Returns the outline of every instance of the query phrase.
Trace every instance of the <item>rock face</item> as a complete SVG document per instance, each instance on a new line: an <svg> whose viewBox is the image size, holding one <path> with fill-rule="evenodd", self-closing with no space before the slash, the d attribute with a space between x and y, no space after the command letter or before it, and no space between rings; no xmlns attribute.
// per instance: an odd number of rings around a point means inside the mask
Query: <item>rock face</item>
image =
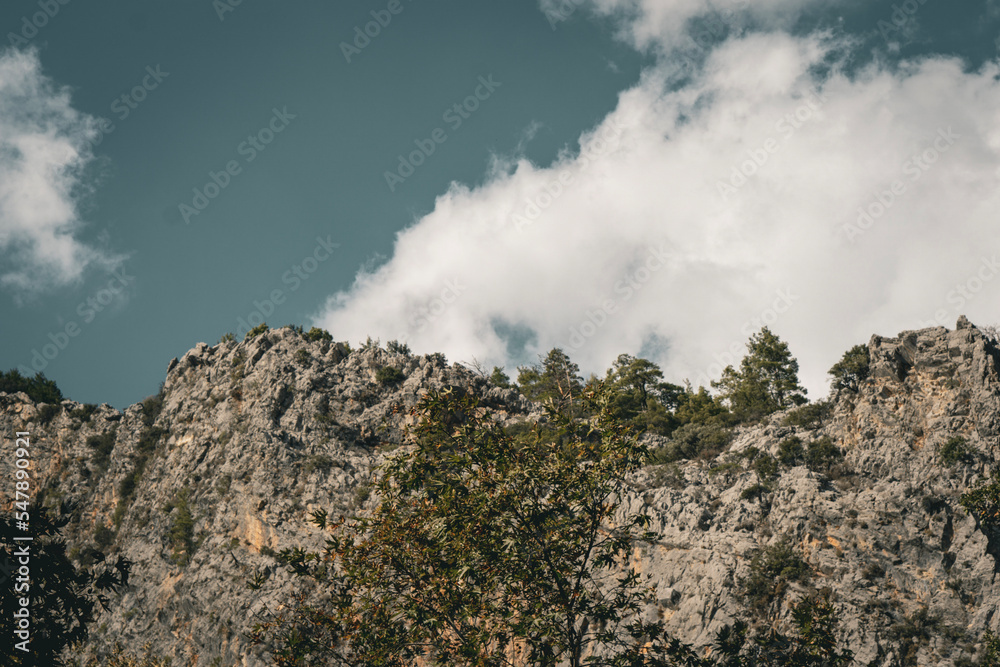
<svg viewBox="0 0 1000 667"><path fill-rule="evenodd" d="M0 425L6 438L26 429L33 441L35 485L80 505L64 535L78 554L93 546L122 553L136 563L128 589L97 619L86 651L103 655L115 641L136 649L147 643L177 664L264 665L269 661L250 646L245 635L261 612L278 609L301 584L274 563L273 553L288 546L321 549L325 536L306 522L309 510L347 511L364 506L373 466L402 442L410 408L426 390L458 385L476 393L511 422L537 418L541 411L514 391L498 389L459 365L447 366L440 355L418 357L373 347L354 351L327 341L310 342L291 329L282 328L240 343L201 344L170 364L161 397L119 412L105 405L90 414L68 400L56 414L21 395L0 394ZM1000 356L995 343L962 318L954 332L939 327L870 340L871 374L857 390L832 397L826 418L803 426L783 412L738 432L729 450L714 459L648 467L636 474L628 509L648 511L663 541L637 547L633 562L657 584L659 604L647 613L664 618L675 635L690 645L708 645L720 628L747 614L739 583L748 576L753 550L787 540L808 564L813 574L772 606L770 622L782 628L790 622L789 601L806 588L830 588L840 610L841 628L860 665L953 665L973 656L984 630L998 626L1000 551L958 504L959 495L988 475L1000 444ZM828 438L844 456L836 465L817 471L787 456L787 441L794 436L805 445ZM758 451L789 461L768 479L750 463ZM972 454L950 465L942 461L941 445L960 437ZM0 474L11 475L12 459L3 458ZM254 575L262 582L256 591L246 586Z"/></svg>

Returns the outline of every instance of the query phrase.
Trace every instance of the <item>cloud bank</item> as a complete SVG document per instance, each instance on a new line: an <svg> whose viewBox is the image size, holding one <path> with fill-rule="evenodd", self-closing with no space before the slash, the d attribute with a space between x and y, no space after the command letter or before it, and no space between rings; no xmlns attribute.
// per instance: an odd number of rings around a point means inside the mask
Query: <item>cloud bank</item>
<svg viewBox="0 0 1000 667"><path fill-rule="evenodd" d="M826 371L846 349L871 335L940 324L952 327L960 313L981 324L996 322L1000 272L996 217L1000 196L1000 68L995 62L970 72L957 60L940 57L872 67L850 74L816 65L841 58L847 43L824 34L795 37L781 30L733 36L712 49L697 73L678 88L664 63L645 72L639 85L622 93L615 110L552 165L542 167L523 160L496 173L478 188L455 184L438 198L432 212L398 235L393 256L380 267L360 272L352 288L332 296L315 320L340 339L403 338L418 352L443 351L452 359L511 366L562 346L585 372L602 373L620 352L640 354L661 363L669 380L706 384L742 357L748 336L766 325L789 343L812 399L827 394ZM668 7L695 7L706 3L628 2L650 14ZM774 10L803 2L761 2ZM601 0L597 3L613 9L624 2Z"/></svg>
<svg viewBox="0 0 1000 667"><path fill-rule="evenodd" d="M89 145L97 135L94 119L73 109L68 90L57 86L43 74L37 52L9 49L0 53L0 256L3 260L0 276L0 285L20 299L78 281L89 266L98 264L109 270L120 260L80 241L78 237L83 225L78 212L77 200L85 190L83 170L93 158Z"/></svg>

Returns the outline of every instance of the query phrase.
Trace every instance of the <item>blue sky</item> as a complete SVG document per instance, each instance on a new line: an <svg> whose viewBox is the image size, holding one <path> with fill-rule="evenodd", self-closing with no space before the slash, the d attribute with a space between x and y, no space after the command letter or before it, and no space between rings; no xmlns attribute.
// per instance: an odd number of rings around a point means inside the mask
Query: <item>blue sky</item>
<svg viewBox="0 0 1000 667"><path fill-rule="evenodd" d="M107 2L10 1L0 8L0 361L0 368L42 369L73 399L124 406L155 392L170 358L265 318L271 326L321 324L341 340L404 339L418 352L444 351L449 359L515 367L558 345L589 371L602 372L620 352L643 354L661 362L671 379L708 383L763 323L790 342L813 398L825 394L824 373L846 348L869 337L936 323L952 326L961 312L980 324L996 323L995 222L1000 134L996 7L990 2L814 2L807 0L565 0L317 3Z"/></svg>

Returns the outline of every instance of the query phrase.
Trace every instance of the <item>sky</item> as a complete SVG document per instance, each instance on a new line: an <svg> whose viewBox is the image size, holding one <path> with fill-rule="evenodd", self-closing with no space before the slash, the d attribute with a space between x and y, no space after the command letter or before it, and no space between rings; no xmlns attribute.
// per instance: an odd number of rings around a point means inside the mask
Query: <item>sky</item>
<svg viewBox="0 0 1000 667"><path fill-rule="evenodd" d="M953 326L961 313L980 325L998 323L1000 179L1000 5L992 0L825 0L578 0L305 2L8 0L0 8L0 368L45 373L72 399L124 407L156 392L172 357L260 323L325 327L340 341L400 340L419 353L442 352L452 361L515 369L560 346L584 371L601 375L621 352L653 359L671 381L707 385L742 357L748 337L766 325L790 345L811 399L828 394L827 370L854 344L927 326Z"/></svg>

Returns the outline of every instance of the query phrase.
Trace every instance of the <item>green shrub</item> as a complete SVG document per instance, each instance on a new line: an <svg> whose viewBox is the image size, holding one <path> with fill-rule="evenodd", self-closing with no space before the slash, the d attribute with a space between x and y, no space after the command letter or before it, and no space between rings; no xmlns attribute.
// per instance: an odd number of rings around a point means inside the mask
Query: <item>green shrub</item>
<svg viewBox="0 0 1000 667"><path fill-rule="evenodd" d="M302 348L297 351L294 356L295 361L300 365L307 368L311 366L313 360L312 357L307 349Z"/></svg>
<svg viewBox="0 0 1000 667"><path fill-rule="evenodd" d="M308 342L332 342L332 335L326 330L317 327L313 327L306 333L302 335Z"/></svg>
<svg viewBox="0 0 1000 667"><path fill-rule="evenodd" d="M194 536L194 519L188 501L190 491L186 486L176 495L172 508L176 510L168 532L168 540L172 550L172 560L175 564L183 566L188 563L195 549Z"/></svg>
<svg viewBox="0 0 1000 667"><path fill-rule="evenodd" d="M809 581L812 571L795 549L790 538L785 536L772 546L759 550L754 554L750 563L747 577L740 579L738 593L752 611L761 614L765 613L772 603L783 595L789 583Z"/></svg>
<svg viewBox="0 0 1000 667"><path fill-rule="evenodd" d="M367 501L371 494L372 488L372 483L362 483L357 487L353 499L354 507L360 507Z"/></svg>
<svg viewBox="0 0 1000 667"><path fill-rule="evenodd" d="M932 515L946 508L948 504L946 500L942 498L930 495L925 495L921 500L921 505L923 509L928 515Z"/></svg>
<svg viewBox="0 0 1000 667"><path fill-rule="evenodd" d="M966 512L976 517L984 528L995 529L1000 528L1000 473L1000 469L994 471L992 478L971 489L960 497L960 503Z"/></svg>
<svg viewBox="0 0 1000 667"><path fill-rule="evenodd" d="M248 331L245 336L244 341L248 341L270 330L266 323L262 323L262 324Z"/></svg>
<svg viewBox="0 0 1000 667"><path fill-rule="evenodd" d="M892 625L887 632L887 637L897 645L904 666L917 665L920 646L949 637L953 640L961 635L951 628L944 625L941 618L938 614L929 612L928 607L923 607L910 615Z"/></svg>
<svg viewBox="0 0 1000 667"><path fill-rule="evenodd" d="M221 344L226 343L235 342L235 336L232 332L228 332L223 334L219 342Z"/></svg>
<svg viewBox="0 0 1000 667"><path fill-rule="evenodd" d="M94 453L92 462L96 468L102 471L106 470L116 441L116 429L114 428L104 433L88 437L85 443L88 448L92 449Z"/></svg>
<svg viewBox="0 0 1000 667"><path fill-rule="evenodd" d="M94 532L94 542L99 550L104 551L113 545L116 535L116 533L102 523L98 523Z"/></svg>
<svg viewBox="0 0 1000 667"><path fill-rule="evenodd" d="M798 426L803 428L812 429L819 428L832 413L833 405L827 401L818 401L789 411L782 423L787 426Z"/></svg>
<svg viewBox="0 0 1000 667"><path fill-rule="evenodd" d="M392 385L397 384L405 379L404 373L397 368L392 366L385 366L378 369L376 373L376 381L382 385Z"/></svg>
<svg viewBox="0 0 1000 667"><path fill-rule="evenodd" d="M141 404L142 414L142 420L144 427L151 428L162 411L165 396L161 385L161 390L155 395L147 397Z"/></svg>
<svg viewBox="0 0 1000 667"><path fill-rule="evenodd" d="M329 456L320 454L310 457L302 467L307 474L315 471L326 472L334 467L334 461Z"/></svg>
<svg viewBox="0 0 1000 667"><path fill-rule="evenodd" d="M782 465L791 466L799 465L803 460L805 456L805 451L801 439L796 436L792 436L782 441L779 445L777 458Z"/></svg>
<svg viewBox="0 0 1000 667"><path fill-rule="evenodd" d="M778 476L779 470L779 464L777 459L769 454L764 453L756 457L753 461L752 467L760 479L765 480L773 480Z"/></svg>
<svg viewBox="0 0 1000 667"><path fill-rule="evenodd" d="M834 464L843 459L843 454L828 436L824 436L809 443L806 455L806 465L812 470L818 472L829 472Z"/></svg>
<svg viewBox="0 0 1000 667"><path fill-rule="evenodd" d="M769 494L773 490L767 485L758 483L744 489L744 490L741 494L741 499L753 502Z"/></svg>
<svg viewBox="0 0 1000 667"><path fill-rule="evenodd" d="M961 437L956 436L951 438L941 445L938 452L942 463L948 466L953 466L959 463L971 463L974 459L974 452L968 445L965 439Z"/></svg>
<svg viewBox="0 0 1000 667"><path fill-rule="evenodd" d="M387 350L391 352L405 355L410 357L411 351L408 345L395 340L387 342Z"/></svg>
<svg viewBox="0 0 1000 667"><path fill-rule="evenodd" d="M85 404L78 408L69 411L69 415L73 418L85 422L90 422L93 414L97 411L98 407L96 404Z"/></svg>
<svg viewBox="0 0 1000 667"><path fill-rule="evenodd" d="M154 452L164 436L168 434L167 430L157 427L144 429L140 434L136 447L136 451L141 455L147 455Z"/></svg>
<svg viewBox="0 0 1000 667"><path fill-rule="evenodd" d="M675 429L667 445L653 453L652 460L656 463L668 463L681 460L698 458L711 459L727 449L732 440L733 434L732 429L713 423L690 423Z"/></svg>
<svg viewBox="0 0 1000 667"><path fill-rule="evenodd" d="M59 404L42 404L37 412L36 419L39 424L43 426L48 425L61 411L63 407Z"/></svg>
<svg viewBox="0 0 1000 667"><path fill-rule="evenodd" d="M1000 666L1000 637L988 629L983 636L981 642L983 646L978 663L979 667L995 667Z"/></svg>

